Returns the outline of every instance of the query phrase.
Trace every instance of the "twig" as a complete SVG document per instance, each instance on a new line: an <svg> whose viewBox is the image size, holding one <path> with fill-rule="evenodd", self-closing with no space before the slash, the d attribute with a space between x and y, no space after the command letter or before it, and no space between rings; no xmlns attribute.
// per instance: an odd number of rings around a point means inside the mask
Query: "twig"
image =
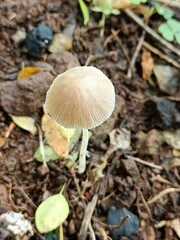
<svg viewBox="0 0 180 240"><path fill-rule="evenodd" d="M180 50L175 47L170 43L165 40L158 34L153 30L138 17L134 12L129 9L125 9L124 12L130 17L138 24L144 29L152 36L157 40L159 41L166 47L175 53L180 56Z"/></svg>
<svg viewBox="0 0 180 240"><path fill-rule="evenodd" d="M91 235L91 240L96 240L96 235L95 237L94 228L93 230L92 226L91 222L90 222L88 227Z"/></svg>
<svg viewBox="0 0 180 240"><path fill-rule="evenodd" d="M167 62L180 69L180 64L173 59L169 57L163 53L159 50L151 46L148 42L144 41L143 44L143 46L152 52L157 55L161 58L167 61Z"/></svg>
<svg viewBox="0 0 180 240"><path fill-rule="evenodd" d="M122 41L121 40L118 36L119 31L115 31L113 28L111 31L114 38L117 42L121 48L128 62L130 62L129 56L124 46L123 45Z"/></svg>
<svg viewBox="0 0 180 240"><path fill-rule="evenodd" d="M135 161L143 164L153 168L157 168L157 169L161 170L164 168L162 166L156 165L152 163L150 163L140 159L140 158L129 156L126 155L127 158Z"/></svg>
<svg viewBox="0 0 180 240"><path fill-rule="evenodd" d="M128 72L127 71L127 76L128 78L132 78L132 74L135 63L138 55L142 47L145 36L146 31L144 29L137 45L133 56L129 65Z"/></svg>
<svg viewBox="0 0 180 240"><path fill-rule="evenodd" d="M140 187L137 187L138 194L140 195L141 199L144 204L144 206L145 206L147 211L150 218L152 218L151 210L150 209L145 199L144 198L144 197L141 191Z"/></svg>
<svg viewBox="0 0 180 240"><path fill-rule="evenodd" d="M158 0L159 3L162 3L169 6L176 8L180 8L180 2L175 1L171 0Z"/></svg>
<svg viewBox="0 0 180 240"><path fill-rule="evenodd" d="M151 204L155 202L161 198L165 195L169 193L176 192L180 192L180 188L168 188L164 190L155 195L155 196L146 202L149 204Z"/></svg>
<svg viewBox="0 0 180 240"><path fill-rule="evenodd" d="M87 206L85 210L84 218L83 219L80 230L79 235L79 236L78 240L85 240L87 236L87 230L89 226L91 219L93 213L97 203L98 198L98 194L95 194L92 199Z"/></svg>
<svg viewBox="0 0 180 240"><path fill-rule="evenodd" d="M18 190L19 190L24 197L29 203L32 208L36 209L37 207L25 192L26 191L22 190L24 189L19 186L17 185L12 188Z"/></svg>
<svg viewBox="0 0 180 240"><path fill-rule="evenodd" d="M110 230L111 231L118 229L121 229L126 221L130 218L130 216L126 214L126 215L122 217L117 225L110 225L99 221L99 219L95 217L93 217L93 221L97 222L98 223L104 227Z"/></svg>

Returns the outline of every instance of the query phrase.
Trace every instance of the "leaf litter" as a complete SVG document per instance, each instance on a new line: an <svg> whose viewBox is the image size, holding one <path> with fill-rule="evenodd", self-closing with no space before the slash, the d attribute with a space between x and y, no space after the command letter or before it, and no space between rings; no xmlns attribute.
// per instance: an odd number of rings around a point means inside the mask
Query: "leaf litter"
<svg viewBox="0 0 180 240"><path fill-rule="evenodd" d="M139 52L136 57L131 79L127 79L128 61L133 55L140 37L139 26L147 27L132 20L132 12L141 19L145 18L153 32L146 28L151 35L160 22L156 22L156 18L149 18L152 14L147 4L133 6L132 11L127 11L123 9L130 1L121 1L125 6L112 6L121 10L120 16L109 15L104 26L104 38L100 37L100 32L98 24L99 15L94 13L90 15L89 25L83 26L83 17L79 14L76 2L64 4L60 1L48 2L44 1L40 4L32 2L31 8L23 1L17 1L12 8L8 6L9 2L4 3L11 12L7 13L1 3L2 16L1 29L2 41L0 41L1 60L0 83L0 119L1 135L6 141L2 143L0 160L1 168L1 182L7 186L9 205L3 205L4 211L17 209L34 224L34 208L29 203L28 198L38 206L46 194L52 195L57 193L61 184L67 183L65 194L71 211L63 226L65 239L78 239L78 234L82 228L82 219L87 219L86 204L94 208L92 217L88 218L89 226L88 231L91 237L95 235L109 237L109 229L107 225L102 225L98 228L95 219L105 224L109 207L114 205L118 211L122 206L135 213L141 222L141 227L137 233L138 237L144 236L144 232L151 231L151 239L159 239L172 237L177 240L178 233L169 229L178 229L173 225L178 216L178 192L173 190L179 188L179 148L178 144L179 116L179 104L178 100L179 92L175 71L163 60L158 57L152 52L144 57L144 63L145 67L141 67L143 53L147 45L143 43ZM79 61L82 66L86 63L99 67L110 77L115 86L117 95L121 102L121 108L109 124L103 126L99 133L93 130L88 149L87 160L87 171L83 176L76 175L76 160L78 156L80 132L74 133L53 125L46 117L43 124L43 113L42 108L48 87L56 75L74 66L79 65ZM48 50L49 43L40 51L42 56L41 61L49 65L47 69L18 81L7 78L15 73L17 77L20 66L42 68L38 65L39 59L31 59L25 52L21 52L21 43L14 48L14 42L9 40L7 33L11 36L23 26L29 34L41 21L56 32L60 32L73 22L72 47L68 52L61 52L50 54ZM36 161L29 161L38 149L37 159L43 161L42 153L38 148L38 135L33 135L16 127L11 128L9 113L15 116L31 116L42 129L42 141L49 171L42 175L38 171L40 163ZM176 52L170 53L172 45L160 44L159 40L151 41L149 37L145 36L147 42L157 50L161 49L165 56L173 59L177 64ZM154 64L154 69L158 66L169 67L172 74L169 78L162 74L161 79L158 74L151 72ZM164 195L152 203L151 218L147 213L147 201L165 190ZM169 225L162 224L161 228L156 228L157 218L159 223L169 221ZM139 173L137 178L130 166L135 166ZM16 181L20 184L23 191L17 191ZM101 46L100 56L96 51L96 46ZM140 187L141 197L137 194L137 186ZM142 81L143 72L146 78L150 81ZM146 7L146 12L141 15L143 7ZM34 234L33 240L38 238L38 233ZM111 34L116 31L116 38ZM151 103L145 107L147 100ZM128 161L136 165L128 165ZM6 25L7 19L11 19ZM153 48L147 48L149 52ZM38 18L43 15L43 19ZM122 164L127 162L127 166ZM93 200L95 195L95 205ZM127 64L122 63L126 60Z"/></svg>

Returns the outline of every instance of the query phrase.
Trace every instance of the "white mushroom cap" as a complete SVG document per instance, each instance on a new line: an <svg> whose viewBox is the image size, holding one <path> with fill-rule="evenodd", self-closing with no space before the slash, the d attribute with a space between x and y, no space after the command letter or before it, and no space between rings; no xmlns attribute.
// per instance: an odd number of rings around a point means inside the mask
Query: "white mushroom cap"
<svg viewBox="0 0 180 240"><path fill-rule="evenodd" d="M103 72L96 68L91 66L79 66L71 69L57 76L51 85L46 95L45 110L54 120L63 126L67 128L83 128L90 129L95 127L101 124L110 117L114 109L115 105L115 94L114 87L111 82Z"/></svg>

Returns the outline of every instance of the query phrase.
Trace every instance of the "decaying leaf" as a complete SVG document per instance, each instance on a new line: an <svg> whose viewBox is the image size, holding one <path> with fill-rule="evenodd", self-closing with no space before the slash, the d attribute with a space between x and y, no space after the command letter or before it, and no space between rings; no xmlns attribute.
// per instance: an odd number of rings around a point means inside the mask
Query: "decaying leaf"
<svg viewBox="0 0 180 240"><path fill-rule="evenodd" d="M59 124L54 121L50 118L50 116L45 113L43 117L42 118L42 130L44 131L45 139L48 145L51 146L54 151L61 157L65 158L68 156L69 152L69 145L68 140L63 137L60 133L59 128Z"/></svg>
<svg viewBox="0 0 180 240"><path fill-rule="evenodd" d="M69 206L67 201L63 195L61 194L57 194L48 198L39 205L36 211L35 216L35 222L37 229L40 233L46 233L56 229L58 227L65 221L69 213Z"/></svg>
<svg viewBox="0 0 180 240"><path fill-rule="evenodd" d="M52 53L57 53L59 52L68 50L72 48L72 43L71 39L67 36L61 33L58 33L54 35L51 45L49 47L49 51Z"/></svg>
<svg viewBox="0 0 180 240"><path fill-rule="evenodd" d="M114 151L115 150L119 149L126 150L130 149L131 137L131 132L125 128L121 128L119 129L117 128L110 132L109 137L110 137L110 141L111 145L115 146L114 147Z"/></svg>
<svg viewBox="0 0 180 240"><path fill-rule="evenodd" d="M46 145L42 146L44 147L44 153L45 161L48 162L52 160L55 160L59 158L55 151L50 147ZM34 157L35 159L40 162L44 162L44 160L39 146L34 155Z"/></svg>
<svg viewBox="0 0 180 240"><path fill-rule="evenodd" d="M19 73L18 76L18 80L22 79L23 78L27 78L34 74L35 74L42 71L42 69L37 67L25 67L27 68L23 68Z"/></svg>
<svg viewBox="0 0 180 240"><path fill-rule="evenodd" d="M10 115L14 123L21 128L29 132L33 135L35 135L37 131L37 129L35 125L35 120L33 118L26 116L18 116Z"/></svg>
<svg viewBox="0 0 180 240"><path fill-rule="evenodd" d="M43 117L42 118L42 130L44 131L45 139L48 145L52 147L52 148L58 155L59 156L65 158L69 155L69 151L73 149L74 145L78 142L81 132L78 128L77 130L71 129L66 129L51 119L50 116L45 113Z"/></svg>
<svg viewBox="0 0 180 240"><path fill-rule="evenodd" d="M153 71L154 65L154 61L150 52L148 51L144 51L142 55L142 60L141 64L142 68L142 78L145 80L149 80L150 77Z"/></svg>

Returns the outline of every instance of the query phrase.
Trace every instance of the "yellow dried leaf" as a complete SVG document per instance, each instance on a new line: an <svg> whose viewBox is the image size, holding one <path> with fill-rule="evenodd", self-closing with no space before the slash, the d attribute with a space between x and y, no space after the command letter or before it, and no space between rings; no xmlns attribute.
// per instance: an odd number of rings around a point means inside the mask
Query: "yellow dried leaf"
<svg viewBox="0 0 180 240"><path fill-rule="evenodd" d="M142 60L141 64L142 68L142 78L145 80L149 80L150 77L153 71L154 66L154 62L151 54L149 51L144 51L142 55Z"/></svg>
<svg viewBox="0 0 180 240"><path fill-rule="evenodd" d="M23 78L27 78L34 74L35 74L42 71L42 69L37 67L28 67L24 68L19 72L18 79L19 80Z"/></svg>
<svg viewBox="0 0 180 240"><path fill-rule="evenodd" d="M50 116L45 113L43 117L42 118L42 129L44 132L46 141L60 157L66 158L68 156L69 152L69 143L67 139L63 137L60 133L60 125L51 119Z"/></svg>
<svg viewBox="0 0 180 240"><path fill-rule="evenodd" d="M63 51L68 50L72 48L72 43L71 39L67 36L63 34L59 33L58 33L54 35L51 45L49 47L49 51L52 53L57 53Z"/></svg>

